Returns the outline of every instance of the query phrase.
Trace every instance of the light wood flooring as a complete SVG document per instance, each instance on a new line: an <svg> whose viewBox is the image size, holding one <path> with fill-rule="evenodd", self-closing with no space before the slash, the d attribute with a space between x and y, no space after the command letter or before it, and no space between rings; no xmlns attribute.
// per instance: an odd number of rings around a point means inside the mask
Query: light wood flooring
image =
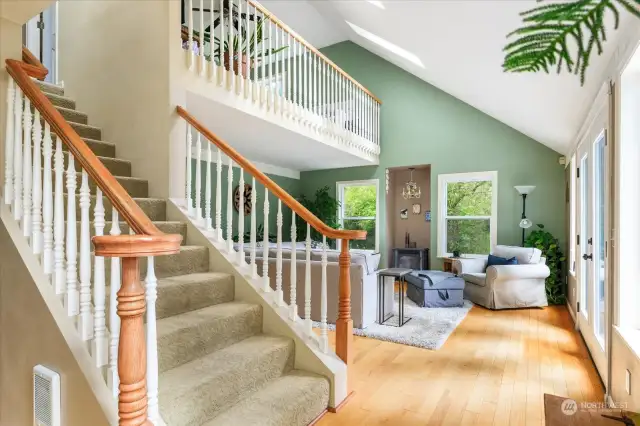
<svg viewBox="0 0 640 426"><path fill-rule="evenodd" d="M475 306L440 350L432 351L355 336L355 359L350 369L350 383L355 395L345 407L336 414L328 413L318 422L318 426L348 425L544 425L543 393L549 393L572 398L578 401L602 401L603 390L596 371L565 307L501 311L491 311Z"/></svg>

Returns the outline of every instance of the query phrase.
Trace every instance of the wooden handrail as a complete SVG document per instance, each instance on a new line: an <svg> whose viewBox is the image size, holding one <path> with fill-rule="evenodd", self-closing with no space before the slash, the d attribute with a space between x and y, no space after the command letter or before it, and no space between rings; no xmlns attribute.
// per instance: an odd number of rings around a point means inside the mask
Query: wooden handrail
<svg viewBox="0 0 640 426"><path fill-rule="evenodd" d="M351 240L362 240L366 239L367 232L362 230L343 230L331 228L322 221L266 175L260 171L250 162L224 141L219 138L205 127L187 111L178 105L176 108L178 115L182 117L202 135L219 148L237 164L273 193L277 197L297 215L303 219L319 232L328 238L334 239Z"/></svg>
<svg viewBox="0 0 640 426"><path fill-rule="evenodd" d="M44 80L48 74L48 70L33 54L27 47L23 45L22 48L22 61L26 64L32 66L33 68L30 73L30 75L39 80Z"/></svg>
<svg viewBox="0 0 640 426"><path fill-rule="evenodd" d="M329 65L332 67L355 85L366 93L379 104L383 102L370 91L352 77L322 53L303 38L287 25L279 19L272 13L258 2L251 0L247 0L249 4L250 4L263 13L266 17L270 19L283 30L288 33L294 38L325 61Z"/></svg>
<svg viewBox="0 0 640 426"><path fill-rule="evenodd" d="M343 70L326 56L288 26L262 5L252 0L247 0L247 2L263 13L266 18L270 19L285 32L289 33L292 37L318 56L338 72L367 94L381 106L382 101L378 98L370 91L360 83ZM187 41L189 37L188 30L186 32L183 26L181 33L182 41ZM200 44L200 39L197 35L192 35L192 39Z"/></svg>
<svg viewBox="0 0 640 426"><path fill-rule="evenodd" d="M110 201L114 207L137 234L165 237L164 233L159 230L134 201L117 180L102 163L83 140L55 108L49 100L29 77L30 66L16 60L6 59L7 70L24 94L28 97L35 108L37 108L44 120L51 126L51 130L59 137L80 164Z"/></svg>

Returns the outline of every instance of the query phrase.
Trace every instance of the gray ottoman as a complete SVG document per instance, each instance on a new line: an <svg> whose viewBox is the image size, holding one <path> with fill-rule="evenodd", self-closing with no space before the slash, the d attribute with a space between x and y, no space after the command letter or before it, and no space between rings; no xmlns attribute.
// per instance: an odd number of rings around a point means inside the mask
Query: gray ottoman
<svg viewBox="0 0 640 426"><path fill-rule="evenodd" d="M418 270L404 276L407 283L407 296L420 307L459 307L463 306L463 295L465 283L463 279L449 272L422 270Z"/></svg>

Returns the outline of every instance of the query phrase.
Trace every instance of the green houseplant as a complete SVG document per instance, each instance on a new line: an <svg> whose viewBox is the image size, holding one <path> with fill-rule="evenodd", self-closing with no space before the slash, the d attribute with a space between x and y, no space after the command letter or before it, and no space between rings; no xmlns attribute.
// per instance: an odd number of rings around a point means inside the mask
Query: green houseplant
<svg viewBox="0 0 640 426"><path fill-rule="evenodd" d="M536 229L529 233L525 241L525 247L533 247L542 250L542 256L546 257L546 263L551 272L545 283L547 298L550 304L556 305L565 303L566 298L562 264L566 259L559 247L558 239L549 232L544 229L544 225L538 224Z"/></svg>
<svg viewBox="0 0 640 426"><path fill-rule="evenodd" d="M312 199L304 195L297 198L300 203L315 215L328 226L335 229L339 229L340 225L338 221L338 208L340 204L329 192L331 187L325 186L316 190L314 199ZM306 222L298 216L296 220L297 241L306 241ZM311 239L314 241L322 241L322 234L311 227Z"/></svg>

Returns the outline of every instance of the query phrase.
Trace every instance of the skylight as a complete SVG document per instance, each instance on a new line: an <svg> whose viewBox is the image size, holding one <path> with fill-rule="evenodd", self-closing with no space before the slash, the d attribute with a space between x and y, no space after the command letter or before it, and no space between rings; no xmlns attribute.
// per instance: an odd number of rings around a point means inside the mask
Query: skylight
<svg viewBox="0 0 640 426"><path fill-rule="evenodd" d="M382 1L376 0L366 0L370 3L381 9L385 9L385 7Z"/></svg>
<svg viewBox="0 0 640 426"><path fill-rule="evenodd" d="M414 64L424 68L424 64L422 62L419 57L412 53L370 32L348 21L345 22L359 35L388 50L397 55L409 61Z"/></svg>

